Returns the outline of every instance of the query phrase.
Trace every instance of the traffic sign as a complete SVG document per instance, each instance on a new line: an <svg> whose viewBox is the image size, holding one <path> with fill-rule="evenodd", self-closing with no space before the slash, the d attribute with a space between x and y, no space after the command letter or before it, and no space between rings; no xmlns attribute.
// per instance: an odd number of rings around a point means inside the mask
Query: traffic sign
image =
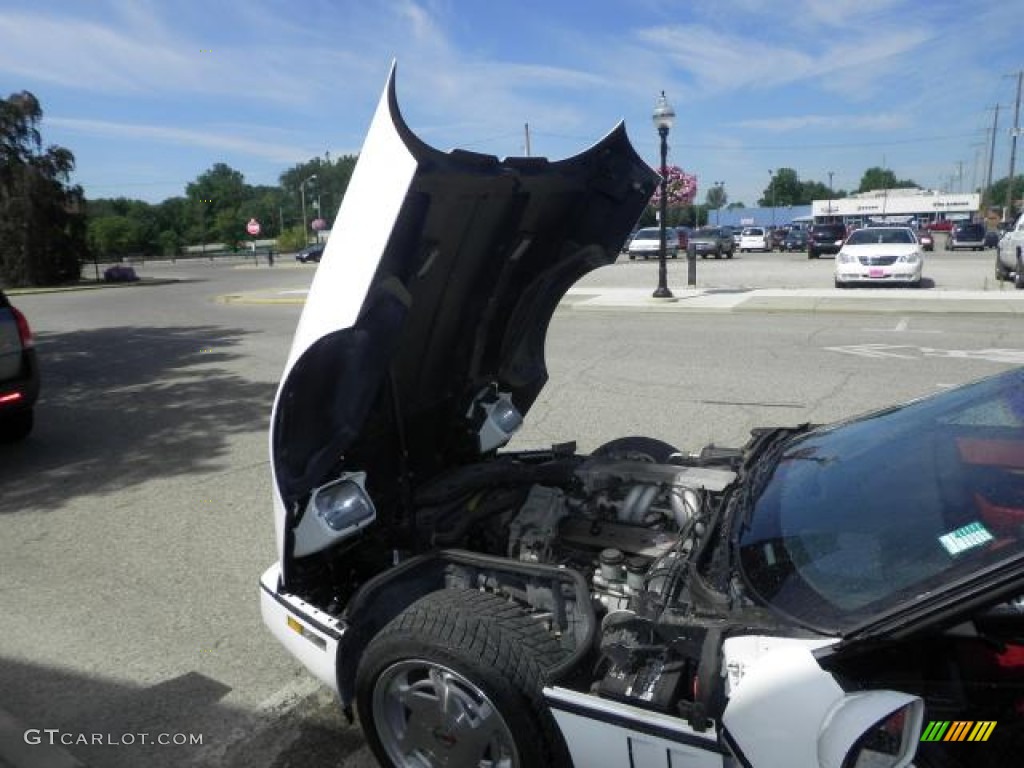
<svg viewBox="0 0 1024 768"><path fill-rule="evenodd" d="M249 235L254 237L259 235L261 230L260 224L255 218L251 218L247 224L246 228Z"/></svg>

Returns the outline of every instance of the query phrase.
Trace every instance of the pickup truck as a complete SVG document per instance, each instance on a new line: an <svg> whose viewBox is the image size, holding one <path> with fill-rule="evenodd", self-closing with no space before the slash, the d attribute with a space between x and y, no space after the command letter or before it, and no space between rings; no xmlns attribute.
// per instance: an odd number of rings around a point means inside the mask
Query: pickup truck
<svg viewBox="0 0 1024 768"><path fill-rule="evenodd" d="M998 242L995 267L995 276L997 281L1012 281L1017 289L1024 289L1024 213L1017 218L1012 229L1006 232Z"/></svg>

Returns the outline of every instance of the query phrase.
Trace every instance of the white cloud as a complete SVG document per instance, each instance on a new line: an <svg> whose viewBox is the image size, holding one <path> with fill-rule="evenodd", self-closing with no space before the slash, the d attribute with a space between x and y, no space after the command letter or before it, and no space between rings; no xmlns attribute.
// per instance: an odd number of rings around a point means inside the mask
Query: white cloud
<svg viewBox="0 0 1024 768"><path fill-rule="evenodd" d="M176 36L154 16L144 14L140 8L129 17L127 26L114 20L102 23L82 18L0 10L0 72L29 82L40 81L76 89L126 95L176 93L199 94L242 94L258 82L260 99L292 103L313 98L300 79L273 54L224 45L205 50L199 42Z"/></svg>
<svg viewBox="0 0 1024 768"><path fill-rule="evenodd" d="M281 144L242 137L236 131L226 132L215 132L211 130L194 130L158 125L132 124L98 120L70 118L49 117L46 123L72 134L80 134L110 138L114 137L139 141L154 141L158 143L210 148L247 154L276 162L287 163L301 162L319 153L313 150L297 148L294 143Z"/></svg>
<svg viewBox="0 0 1024 768"><path fill-rule="evenodd" d="M743 120L734 124L739 127L765 133L788 133L805 129L829 129L863 131L891 131L910 127L912 122L905 113L890 113L886 114L820 115L791 115L786 117Z"/></svg>

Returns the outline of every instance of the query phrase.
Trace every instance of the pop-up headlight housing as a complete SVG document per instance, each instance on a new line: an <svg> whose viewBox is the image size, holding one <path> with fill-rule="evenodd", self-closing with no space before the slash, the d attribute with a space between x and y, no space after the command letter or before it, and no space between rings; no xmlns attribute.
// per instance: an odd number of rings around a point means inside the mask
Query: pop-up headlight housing
<svg viewBox="0 0 1024 768"><path fill-rule="evenodd" d="M365 488L366 472L345 473L341 478L317 488L312 493L298 525L294 531L294 555L300 557L320 552L351 536L374 521L376 516L375 508Z"/></svg>
<svg viewBox="0 0 1024 768"><path fill-rule="evenodd" d="M506 444L523 423L523 416L513 403L509 393L498 392L496 387L492 385L484 388L474 399L466 415L476 431L478 450L482 454L492 451Z"/></svg>

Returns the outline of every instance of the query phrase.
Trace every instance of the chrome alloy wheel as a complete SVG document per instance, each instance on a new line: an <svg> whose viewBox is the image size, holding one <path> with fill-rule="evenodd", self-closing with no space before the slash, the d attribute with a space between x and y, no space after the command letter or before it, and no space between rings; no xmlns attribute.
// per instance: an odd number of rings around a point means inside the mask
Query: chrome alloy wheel
<svg viewBox="0 0 1024 768"><path fill-rule="evenodd" d="M407 659L391 665L380 674L372 692L372 709L376 729L384 749L395 765L422 768L474 766L481 768L517 768L519 761L514 740L508 724L486 694L466 678L448 667L422 659Z"/></svg>

